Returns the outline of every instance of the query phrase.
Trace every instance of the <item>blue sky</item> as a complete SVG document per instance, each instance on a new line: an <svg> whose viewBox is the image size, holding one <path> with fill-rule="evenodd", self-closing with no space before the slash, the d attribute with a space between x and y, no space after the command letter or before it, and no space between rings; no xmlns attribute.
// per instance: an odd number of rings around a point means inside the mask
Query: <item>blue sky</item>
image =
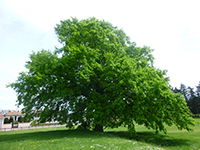
<svg viewBox="0 0 200 150"><path fill-rule="evenodd" d="M0 77L0 109L18 109L15 105L17 97L15 91L9 88L6 88L6 84L14 82L17 78L20 71L26 71L25 62L29 60L29 55L34 51L38 51L42 49L48 49L53 51L55 47L60 47L60 45L57 41L57 37L54 33L54 26L62 20L68 19L71 17L77 17L79 20L94 17L108 21L119 28L122 28L131 39L131 41L135 41L138 46L146 45L155 50L153 54L155 58L155 67L162 69L167 69L171 81L170 84L174 87L179 87L181 82L187 86L195 87L200 80L200 73L198 60L200 55L200 24L199 17L200 11L199 6L200 2L197 0L170 0L166 1L154 0L122 0L103 0L99 1L89 0L55 0L57 1L37 0L0 0L0 68L1 72Z"/></svg>

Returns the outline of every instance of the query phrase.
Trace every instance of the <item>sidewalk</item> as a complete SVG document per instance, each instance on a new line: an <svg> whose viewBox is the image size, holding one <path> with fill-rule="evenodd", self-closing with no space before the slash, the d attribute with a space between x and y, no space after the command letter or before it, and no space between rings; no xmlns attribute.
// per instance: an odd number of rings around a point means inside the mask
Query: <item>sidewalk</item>
<svg viewBox="0 0 200 150"><path fill-rule="evenodd" d="M24 128L4 128L0 129L0 133L2 131L7 131L20 130L32 129L45 128L56 127L60 127L65 126L67 125L43 125L41 126L28 127Z"/></svg>

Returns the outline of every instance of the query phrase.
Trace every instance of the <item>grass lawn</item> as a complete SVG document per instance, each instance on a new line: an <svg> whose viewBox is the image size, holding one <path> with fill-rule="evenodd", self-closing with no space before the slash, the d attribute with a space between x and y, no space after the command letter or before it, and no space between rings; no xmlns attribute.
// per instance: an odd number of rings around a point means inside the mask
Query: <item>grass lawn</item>
<svg viewBox="0 0 200 150"><path fill-rule="evenodd" d="M71 150L78 149L108 149L112 150L119 149L125 150L136 149L147 149L151 150L164 149L175 149L200 150L200 123L194 127L194 132L181 131L177 130L177 128L173 126L168 128L168 132L166 135L162 133L156 134L152 131L147 129L142 126L136 126L137 134L131 137L127 132L126 128L122 127L115 129L108 129L103 133L89 131L71 130L67 130L66 127L59 127L38 129L24 130L0 132L0 150L5 150L10 149L17 150L15 149L27 150L31 149L48 150L54 150L67 149ZM196 120L200 122L200 119L196 119Z"/></svg>

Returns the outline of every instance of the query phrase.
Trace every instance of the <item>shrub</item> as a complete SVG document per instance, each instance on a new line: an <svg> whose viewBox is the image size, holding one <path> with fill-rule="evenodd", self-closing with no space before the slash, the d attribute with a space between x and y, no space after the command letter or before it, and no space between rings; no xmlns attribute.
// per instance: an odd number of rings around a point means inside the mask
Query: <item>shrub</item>
<svg viewBox="0 0 200 150"><path fill-rule="evenodd" d="M24 120L22 119L24 118L20 116L19 118L18 116L18 122L22 123Z"/></svg>
<svg viewBox="0 0 200 150"><path fill-rule="evenodd" d="M13 123L13 117L10 117L9 122L9 123Z"/></svg>
<svg viewBox="0 0 200 150"><path fill-rule="evenodd" d="M33 126L37 124L36 120L35 120L29 125Z"/></svg>
<svg viewBox="0 0 200 150"><path fill-rule="evenodd" d="M9 119L7 118L4 119L4 124L9 123Z"/></svg>

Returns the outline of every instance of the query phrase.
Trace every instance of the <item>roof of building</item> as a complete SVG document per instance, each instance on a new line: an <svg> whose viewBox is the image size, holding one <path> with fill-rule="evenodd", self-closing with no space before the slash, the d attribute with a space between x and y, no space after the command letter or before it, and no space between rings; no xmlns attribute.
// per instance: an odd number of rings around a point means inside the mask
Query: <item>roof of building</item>
<svg viewBox="0 0 200 150"><path fill-rule="evenodd" d="M4 118L4 117L0 112L0 118Z"/></svg>
<svg viewBox="0 0 200 150"><path fill-rule="evenodd" d="M7 116L23 116L25 114L23 114L18 111L13 111L11 112L10 110L9 112L4 115Z"/></svg>

